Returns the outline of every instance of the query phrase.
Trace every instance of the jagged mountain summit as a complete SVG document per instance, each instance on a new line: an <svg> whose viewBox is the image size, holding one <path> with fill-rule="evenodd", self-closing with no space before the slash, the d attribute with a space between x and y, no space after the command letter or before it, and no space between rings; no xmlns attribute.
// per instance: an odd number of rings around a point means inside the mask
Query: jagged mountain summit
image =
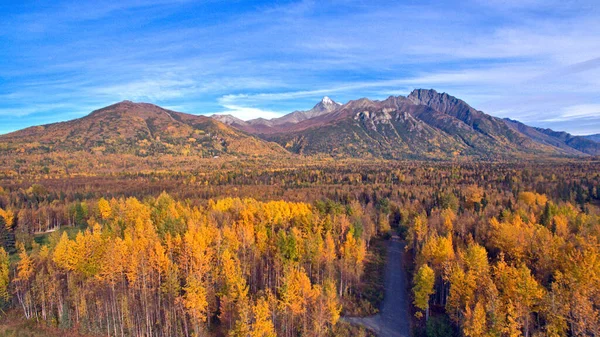
<svg viewBox="0 0 600 337"><path fill-rule="evenodd" d="M64 122L32 127L0 136L0 145L9 150L19 149L30 153L56 151L74 152L83 151L98 153L132 154L140 156L148 156L157 154L192 155L207 157L226 154L239 155L272 155L286 153L281 147L240 131L208 117L189 114L168 110L152 104L123 101L95 111L84 117Z"/></svg>
<svg viewBox="0 0 600 337"><path fill-rule="evenodd" d="M331 113L343 105L326 96L311 109L306 111L296 111L277 118L269 119L259 118L245 121L230 115L212 115L211 117L224 123L245 131L252 133L256 133L260 134L265 133L273 133L280 130L282 131L294 124L326 114Z"/></svg>

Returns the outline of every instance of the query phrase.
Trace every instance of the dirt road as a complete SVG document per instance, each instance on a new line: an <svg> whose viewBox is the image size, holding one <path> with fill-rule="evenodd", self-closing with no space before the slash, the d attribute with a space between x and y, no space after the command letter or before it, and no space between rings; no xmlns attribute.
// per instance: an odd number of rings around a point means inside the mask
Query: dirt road
<svg viewBox="0 0 600 337"><path fill-rule="evenodd" d="M385 294L383 304L379 314L369 317L346 317L345 320L353 324L360 324L376 332L379 337L408 337L410 333L409 315L408 308L407 277L403 266L404 244L395 237L387 243L387 261L385 275Z"/></svg>

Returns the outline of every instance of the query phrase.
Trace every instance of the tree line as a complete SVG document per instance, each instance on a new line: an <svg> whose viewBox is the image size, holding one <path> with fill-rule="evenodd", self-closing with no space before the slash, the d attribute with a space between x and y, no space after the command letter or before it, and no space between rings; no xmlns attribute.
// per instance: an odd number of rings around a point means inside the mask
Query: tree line
<svg viewBox="0 0 600 337"><path fill-rule="evenodd" d="M0 229L0 238L8 254L0 254L0 281L6 301L20 307L25 316L41 319L57 326L85 326L91 331L110 335L229 334L260 336L254 326L271 326L276 335L341 335L336 317L364 297L360 285L372 238L396 229L405 240L414 264L409 266L417 332L430 336L462 335L467 336L598 336L600 286L598 279L600 171L594 161L522 163L457 163L349 162L326 165L314 162L299 166L279 164L262 168L256 163L230 164L194 170L56 176L0 177ZM166 328L155 326L164 320Z"/></svg>

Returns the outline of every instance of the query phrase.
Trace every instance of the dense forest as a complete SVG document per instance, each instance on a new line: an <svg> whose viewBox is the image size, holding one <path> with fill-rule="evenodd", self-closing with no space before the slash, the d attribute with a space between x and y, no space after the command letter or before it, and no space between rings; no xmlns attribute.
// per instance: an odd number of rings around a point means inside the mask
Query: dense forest
<svg viewBox="0 0 600 337"><path fill-rule="evenodd" d="M0 11L0 337L600 337L600 0L346 1L284 0L271 1L109 0L3 1Z"/></svg>
<svg viewBox="0 0 600 337"><path fill-rule="evenodd" d="M411 260L406 266L412 281L409 291L412 297L413 331L420 336L599 336L600 330L600 165L594 161L543 161L535 163L452 163L364 161L313 161L309 163L291 162L262 166L257 162L211 164L203 168L177 171L69 172L52 163L47 170L6 171L0 178L0 221L2 225L0 259L0 293L5 309L19 310L22 316L50 326L110 336L338 336L352 333L344 329L343 315L374 314L378 303L369 284L372 273L364 272L378 255L377 244L396 232L405 243Z"/></svg>

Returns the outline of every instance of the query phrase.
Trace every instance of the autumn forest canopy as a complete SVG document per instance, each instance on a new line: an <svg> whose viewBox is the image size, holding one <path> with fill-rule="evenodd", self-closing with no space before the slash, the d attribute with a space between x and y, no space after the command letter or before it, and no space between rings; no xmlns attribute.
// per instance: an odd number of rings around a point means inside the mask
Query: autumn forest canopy
<svg viewBox="0 0 600 337"><path fill-rule="evenodd" d="M158 0L34 1L0 1L0 337L600 337L600 0L548 1L530 0L366 1L266 0L212 1Z"/></svg>
<svg viewBox="0 0 600 337"><path fill-rule="evenodd" d="M251 161L209 163L205 169L111 173L11 173L0 176L0 241L0 292L3 309L14 317L53 329L73 331L87 335L138 336L336 336L372 333L361 327L349 325L344 317L376 315L389 289L383 287L386 241L393 237L404 242L409 285L395 290L409 295L412 334L422 336L597 336L600 332L600 170L597 162L589 160L524 163L460 163L329 161L315 159L304 164L290 162L262 166Z"/></svg>

